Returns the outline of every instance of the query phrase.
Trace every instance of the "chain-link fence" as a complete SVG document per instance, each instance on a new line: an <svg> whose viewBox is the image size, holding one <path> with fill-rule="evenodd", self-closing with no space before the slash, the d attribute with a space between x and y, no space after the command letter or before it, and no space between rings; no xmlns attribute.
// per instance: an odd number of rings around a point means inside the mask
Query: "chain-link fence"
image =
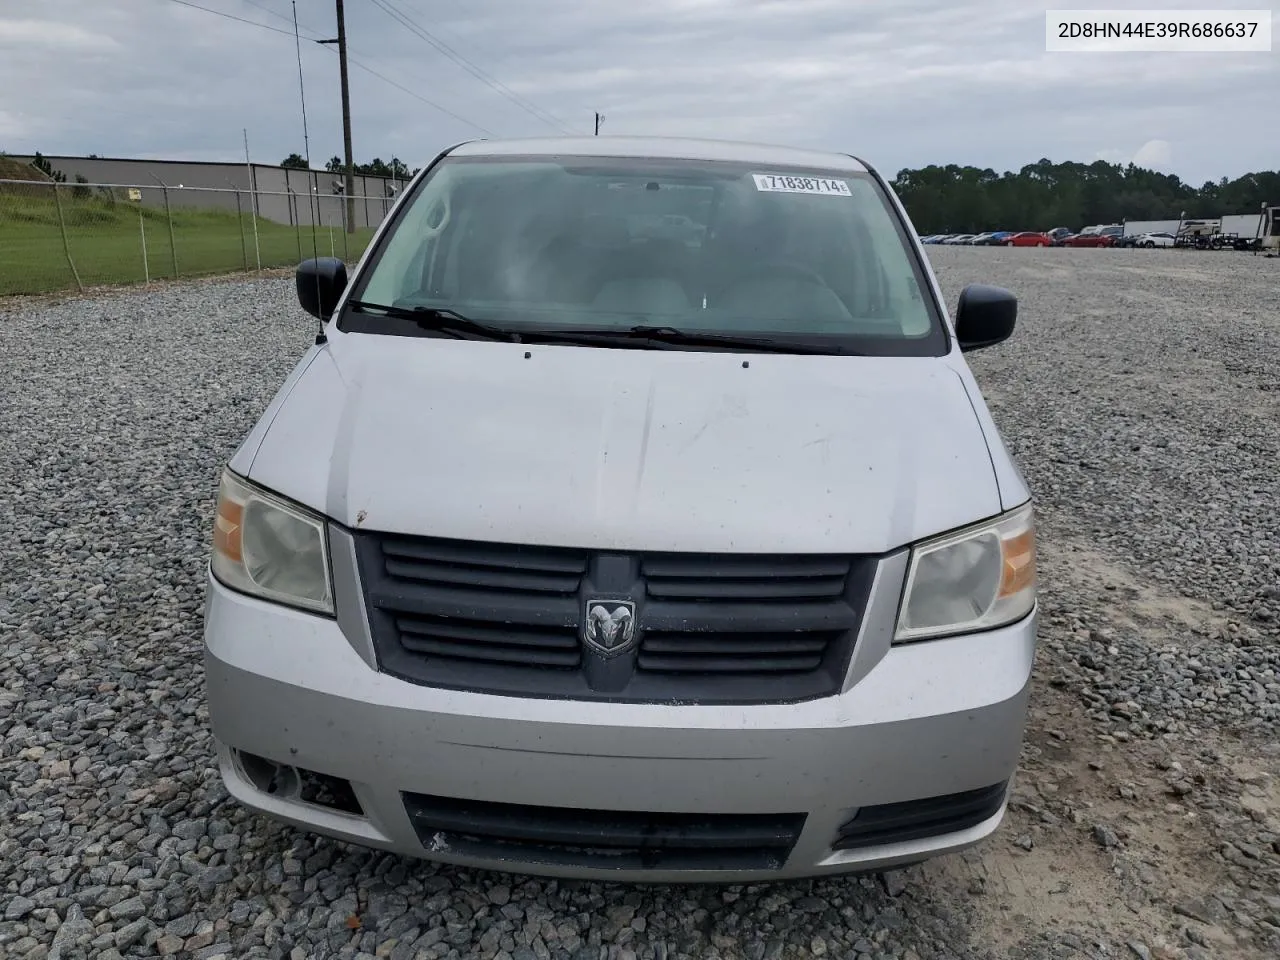
<svg viewBox="0 0 1280 960"><path fill-rule="evenodd" d="M103 285L125 284L292 266L310 256L339 256L351 263L362 254L374 231L394 201L391 197L343 196L236 189L54 182L0 179L0 295L45 293Z"/></svg>

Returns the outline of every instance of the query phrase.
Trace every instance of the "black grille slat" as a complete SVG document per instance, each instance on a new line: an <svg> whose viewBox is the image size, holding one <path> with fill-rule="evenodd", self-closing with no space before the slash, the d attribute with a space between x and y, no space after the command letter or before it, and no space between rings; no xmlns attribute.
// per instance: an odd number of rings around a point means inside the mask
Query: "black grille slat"
<svg viewBox="0 0 1280 960"><path fill-rule="evenodd" d="M736 674L754 673L777 674L814 671L823 663L821 653L810 655L756 657L710 656L693 657L663 656L649 654L641 650L638 666L643 671L659 673Z"/></svg>
<svg viewBox="0 0 1280 960"><path fill-rule="evenodd" d="M683 846L688 847L783 846L792 842L794 834L778 817L767 816L757 819L724 815L723 819L694 815L633 814L584 811L568 808L523 808L516 805L494 804L456 804L435 802L417 807L415 817L432 829L489 836L502 839L588 846Z"/></svg>
<svg viewBox="0 0 1280 960"><path fill-rule="evenodd" d="M587 566L587 555L579 551L560 551L475 542L396 538L389 537L381 541L382 551L386 556L404 559L495 568L501 570L518 570L551 573L583 574Z"/></svg>
<svg viewBox="0 0 1280 960"><path fill-rule="evenodd" d="M845 577L851 567L847 557L745 556L692 556L666 555L643 557L641 569L646 578L695 580L732 579L754 578L758 579L791 578Z"/></svg>
<svg viewBox="0 0 1280 960"><path fill-rule="evenodd" d="M688 870L727 871L780 870L785 863L785 854L770 848L748 849L707 848L703 849L667 848L660 850L642 849L575 847L567 845L546 845L440 833L440 838L450 851L464 857L489 860L503 864L522 863L614 870Z"/></svg>
<svg viewBox="0 0 1280 960"><path fill-rule="evenodd" d="M667 602L647 605L644 612L644 629L654 632L703 632L766 633L841 630L853 627L857 620L857 613L844 601L798 603L784 607L760 602L743 602L730 604L686 602Z"/></svg>
<svg viewBox="0 0 1280 960"><path fill-rule="evenodd" d="M510 572L492 569L399 560L388 558L385 567L388 574L396 579L490 590L508 590L527 593L573 594L579 587L582 575L533 572Z"/></svg>
<svg viewBox="0 0 1280 960"><path fill-rule="evenodd" d="M821 653L837 633L808 633L790 634L768 633L753 635L748 633L719 635L689 634L670 634L646 632L641 649L647 653L691 655L706 654L743 654L753 656L783 653Z"/></svg>
<svg viewBox="0 0 1280 960"><path fill-rule="evenodd" d="M407 637L402 639L405 648L416 654L499 664L509 664L532 667L571 668L580 664L580 653L576 650L532 649L528 647L501 647L494 645L477 645L465 646L442 641L416 637Z"/></svg>
<svg viewBox="0 0 1280 960"><path fill-rule="evenodd" d="M841 688L878 558L826 555L735 555L644 553L537 547L352 531L379 670L424 685L505 695L633 702L727 703L792 702L833 694ZM608 661L581 636L586 604L595 600L635 602L636 645L615 652Z"/></svg>
<svg viewBox="0 0 1280 960"><path fill-rule="evenodd" d="M512 645L577 650L579 646L575 633L567 630L540 630L526 627L517 629L503 628L467 622L453 622L445 620L426 620L407 617L397 617L396 624L402 635L419 637L459 643L471 643L485 645Z"/></svg>
<svg viewBox="0 0 1280 960"><path fill-rule="evenodd" d="M655 599L670 600L692 599L702 602L733 601L756 602L775 600L839 598L844 591L851 564L846 557L781 557L777 556L699 557L666 555L642 558L641 567L647 595Z"/></svg>
<svg viewBox="0 0 1280 960"><path fill-rule="evenodd" d="M864 807L839 829L834 849L841 850L890 844L940 836L974 827L995 815L1002 806L1007 787L1007 781L984 788L933 798Z"/></svg>
<svg viewBox="0 0 1280 960"><path fill-rule="evenodd" d="M693 599L703 601L734 600L754 601L800 599L822 599L838 597L843 593L846 581L842 578L751 580L721 580L687 581L650 578L646 582L646 595L659 599Z"/></svg>
<svg viewBox="0 0 1280 960"><path fill-rule="evenodd" d="M573 597L545 597L537 604L530 604L526 598L513 594L422 585L411 590L390 584L388 588L371 588L367 594L373 606L390 611L425 616L449 617L500 624L525 624L534 626L577 627L580 614L577 600Z"/></svg>
<svg viewBox="0 0 1280 960"><path fill-rule="evenodd" d="M700 814L606 811L532 806L404 794L405 808L423 845L494 860L552 863L620 869L704 868L781 869L807 819L804 814Z"/></svg>

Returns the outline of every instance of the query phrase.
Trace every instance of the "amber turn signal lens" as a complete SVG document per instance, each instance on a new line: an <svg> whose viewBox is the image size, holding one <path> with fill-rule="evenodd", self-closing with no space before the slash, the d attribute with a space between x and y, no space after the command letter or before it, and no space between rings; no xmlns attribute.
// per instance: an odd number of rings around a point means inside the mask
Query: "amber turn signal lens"
<svg viewBox="0 0 1280 960"><path fill-rule="evenodd" d="M227 559L235 563L242 563L242 531L243 505L223 496L218 503L214 526L213 547Z"/></svg>
<svg viewBox="0 0 1280 960"><path fill-rule="evenodd" d="M1035 535L1034 527L1030 527L1014 536L1002 540L1003 566L999 597L1011 596L1031 587L1035 582L1037 573Z"/></svg>

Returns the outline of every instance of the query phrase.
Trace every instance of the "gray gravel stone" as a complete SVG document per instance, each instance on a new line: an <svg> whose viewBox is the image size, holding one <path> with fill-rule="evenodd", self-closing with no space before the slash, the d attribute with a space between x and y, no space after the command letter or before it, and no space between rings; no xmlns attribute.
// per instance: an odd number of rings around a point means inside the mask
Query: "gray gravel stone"
<svg viewBox="0 0 1280 960"><path fill-rule="evenodd" d="M20 919L30 913L35 907L35 903L28 898L20 896L16 896L9 901L4 911L4 920L15 920Z"/></svg>
<svg viewBox="0 0 1280 960"><path fill-rule="evenodd" d="M134 897L117 903L109 908L108 912L113 919L119 921L130 921L143 916L146 912L146 905L140 897Z"/></svg>
<svg viewBox="0 0 1280 960"><path fill-rule="evenodd" d="M1094 837L1098 844L1105 848L1110 848L1118 846L1120 841L1114 829L1104 824L1099 824L1094 826L1093 833Z"/></svg>
<svg viewBox="0 0 1280 960"><path fill-rule="evenodd" d="M125 925L114 933L114 944L117 949L125 950L140 942L151 927L150 921L142 918Z"/></svg>

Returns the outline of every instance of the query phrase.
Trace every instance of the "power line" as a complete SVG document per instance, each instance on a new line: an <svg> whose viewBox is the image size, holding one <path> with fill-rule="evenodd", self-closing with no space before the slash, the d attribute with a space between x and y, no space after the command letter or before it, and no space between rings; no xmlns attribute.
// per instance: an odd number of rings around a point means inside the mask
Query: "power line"
<svg viewBox="0 0 1280 960"><path fill-rule="evenodd" d="M388 0L370 0L374 4L398 22L409 29L431 46L503 96L543 122L569 135L573 132L560 120L519 95L421 26L397 8Z"/></svg>
<svg viewBox="0 0 1280 960"><path fill-rule="evenodd" d="M255 0L242 0L247 3L287 23L293 23L290 18ZM301 29L314 33L319 32L313 30L309 27L303 25Z"/></svg>
<svg viewBox="0 0 1280 960"><path fill-rule="evenodd" d="M453 119L458 121L488 136L497 136L493 132L478 124L421 95L371 68L353 57L348 56L349 62L382 81ZM277 28L271 25L239 17L193 3L188 0L170 0L176 3L235 21L284 35L292 39L296 36L293 31ZM307 28L310 32L319 33L311 28Z"/></svg>
<svg viewBox="0 0 1280 960"><path fill-rule="evenodd" d="M355 58L348 56L349 63L356 66L407 94L452 118L459 121L488 136L498 136L496 134L484 127L453 112L374 70Z"/></svg>
<svg viewBox="0 0 1280 960"><path fill-rule="evenodd" d="M246 19L206 7L184 0L170 0L172 2L231 20L255 26L293 38L293 31L289 31L266 24Z"/></svg>
<svg viewBox="0 0 1280 960"><path fill-rule="evenodd" d="M371 75L458 121L489 136L498 136L490 130L451 111L439 104L420 95L408 88L374 70L354 57L348 43L348 61ZM272 10L256 0L244 0L252 5L287 22L291 22L289 18ZM302 28L314 34L321 35L320 31L305 26Z"/></svg>

